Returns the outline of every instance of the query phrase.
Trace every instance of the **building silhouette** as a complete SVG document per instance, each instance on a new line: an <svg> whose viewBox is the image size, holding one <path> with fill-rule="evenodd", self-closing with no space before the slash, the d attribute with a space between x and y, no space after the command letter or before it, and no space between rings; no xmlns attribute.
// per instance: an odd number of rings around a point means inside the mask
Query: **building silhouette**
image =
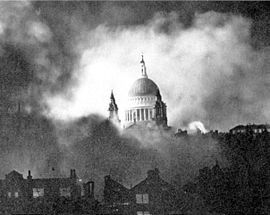
<svg viewBox="0 0 270 215"><path fill-rule="evenodd" d="M157 215L166 214L181 214L181 210L178 206L177 201L179 199L179 195L175 188L170 184L162 179L159 174L159 170L157 168L148 171L146 179L129 189L125 187L121 184L110 177L112 176L105 176L104 199L104 203L103 214L118 214L141 215L148 215L153 214Z"/></svg>
<svg viewBox="0 0 270 215"><path fill-rule="evenodd" d="M0 180L0 214L47 214L71 212L75 210L78 211L84 211L92 212L95 205L94 194L94 183L90 181L84 184L80 183L75 171L75 169L70 169L70 177L62 178L40 178L34 179L29 171L26 179L18 172L14 170L6 175L5 179Z"/></svg>
<svg viewBox="0 0 270 215"><path fill-rule="evenodd" d="M229 131L231 134L248 133L246 132L251 131L256 134L259 134L266 131L266 132L270 132L270 125L268 124L248 124L246 125L238 125L229 130Z"/></svg>

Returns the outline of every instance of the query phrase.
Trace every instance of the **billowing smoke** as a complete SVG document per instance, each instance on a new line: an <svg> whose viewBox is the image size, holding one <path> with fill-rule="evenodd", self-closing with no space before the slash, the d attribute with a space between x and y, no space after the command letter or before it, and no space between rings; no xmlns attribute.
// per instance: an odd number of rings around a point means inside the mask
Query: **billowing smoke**
<svg viewBox="0 0 270 215"><path fill-rule="evenodd" d="M204 132L205 128L226 129L237 123L254 122L263 122L269 118L269 48L255 50L250 44L252 39L250 33L252 21L238 15L224 14L212 12L194 14L188 27L183 23L178 12L143 14L144 20L138 21L139 14L131 13L131 8L114 6L109 3L104 4L63 2L5 2L0 5L0 20L1 128L1 176L14 168L24 173L29 169L34 170L34 176L65 175L70 168L76 168L80 176L85 179L91 178L101 184L104 175L109 174L128 185L141 179L149 168L159 167L164 177L169 180L178 176L184 182L192 178L202 166L211 165L217 159L221 159L218 144L212 139L206 136L181 137L175 138L171 133L159 131L142 131L121 133L106 120L110 93L113 88L120 111L122 121L128 90L134 80L140 76L140 53L144 52L148 76L158 84L164 101L167 103L169 124L178 127L187 127L193 121L203 122L194 126Z"/></svg>
<svg viewBox="0 0 270 215"><path fill-rule="evenodd" d="M188 126L192 133L196 133L199 132L204 133L204 134L208 132L208 131L203 124L204 123L202 123L199 121L195 121L191 122Z"/></svg>
<svg viewBox="0 0 270 215"><path fill-rule="evenodd" d="M217 159L223 162L218 144L209 136L191 136L175 137L172 133L161 130L130 130L120 133L116 127L109 121L97 115L92 115L91 117L83 118L73 122L61 124L61 122L57 125L58 140L61 144L61 148L65 148L64 158L61 163L62 171L67 172L70 167L77 169L79 176L84 180L93 179L97 184L97 194L102 194L104 176L108 174L128 187L137 183L145 177L148 170L154 168L159 168L162 174L162 177L171 182L176 180L178 185L183 184L195 176L200 168L213 165Z"/></svg>
<svg viewBox="0 0 270 215"><path fill-rule="evenodd" d="M67 119L95 113L107 115L108 100L111 89L114 91L122 119L124 110L126 106L126 95L133 81L140 76L139 61L141 52L144 52L148 74L159 86L164 100L168 106L168 116L170 124L176 126L187 126L191 121L200 120L209 127L221 129L227 129L237 123L253 121L265 121L268 117L269 100L267 94L269 87L268 59L265 57L269 55L267 49L256 51L250 46L250 29L251 21L240 16L235 16L211 12L195 15L192 26L188 28L184 28L176 13L172 13L166 16L157 13L147 24L130 27L111 27L105 24L101 25L85 33L77 47L77 52L81 54L78 68L73 74L76 84L71 87L69 93L74 96L68 98L62 94L50 95L47 99L50 110L49 115L56 118Z"/></svg>

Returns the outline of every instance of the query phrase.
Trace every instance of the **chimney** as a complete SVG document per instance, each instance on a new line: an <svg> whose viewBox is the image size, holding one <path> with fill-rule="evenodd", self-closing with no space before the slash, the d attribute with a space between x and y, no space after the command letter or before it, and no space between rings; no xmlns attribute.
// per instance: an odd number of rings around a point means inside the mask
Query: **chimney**
<svg viewBox="0 0 270 215"><path fill-rule="evenodd" d="M89 198L94 198L94 182L92 181L90 181L85 184L84 185L84 192L86 197Z"/></svg>
<svg viewBox="0 0 270 215"><path fill-rule="evenodd" d="M107 182L111 179L110 175L106 175L104 178L105 182L106 185L106 181Z"/></svg>
<svg viewBox="0 0 270 215"><path fill-rule="evenodd" d="M31 172L32 171L28 170L28 174L27 179L30 180L32 179Z"/></svg>
<svg viewBox="0 0 270 215"><path fill-rule="evenodd" d="M84 184L84 192L86 197L89 198L93 198L94 200L94 182L92 181L90 181Z"/></svg>
<svg viewBox="0 0 270 215"><path fill-rule="evenodd" d="M90 191L90 198L94 198L94 181L90 181L89 183Z"/></svg>
<svg viewBox="0 0 270 215"><path fill-rule="evenodd" d="M159 178L159 170L160 169L156 168L153 170L149 170L147 173L147 178L151 179L155 179Z"/></svg>
<svg viewBox="0 0 270 215"><path fill-rule="evenodd" d="M70 178L74 179L77 178L75 169L71 169L70 172Z"/></svg>

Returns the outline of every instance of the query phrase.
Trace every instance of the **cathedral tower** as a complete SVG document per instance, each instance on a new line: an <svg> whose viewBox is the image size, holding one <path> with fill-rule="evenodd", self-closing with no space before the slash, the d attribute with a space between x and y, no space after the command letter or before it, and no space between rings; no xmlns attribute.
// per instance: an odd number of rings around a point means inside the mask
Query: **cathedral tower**
<svg viewBox="0 0 270 215"><path fill-rule="evenodd" d="M120 125L120 122L118 114L118 106L117 106L113 92L112 90L111 94L110 99L111 100L109 104L109 110L108 108L109 114L109 120L118 125L119 123Z"/></svg>

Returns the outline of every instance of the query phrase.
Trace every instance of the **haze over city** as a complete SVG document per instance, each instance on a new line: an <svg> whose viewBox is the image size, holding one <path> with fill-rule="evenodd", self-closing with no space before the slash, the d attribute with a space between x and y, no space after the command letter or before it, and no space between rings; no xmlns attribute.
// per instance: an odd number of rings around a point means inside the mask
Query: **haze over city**
<svg viewBox="0 0 270 215"><path fill-rule="evenodd" d="M270 99L269 95L270 69L269 7L267 2L152 2L119 2L65 1L61 2L23 1L21 2L0 2L0 67L1 93L0 178L13 169L26 175L30 169L34 177L60 177L68 174L70 169L75 169L82 180L97 180L97 193L101 199L103 177L108 173L126 185L134 184L141 180L149 169L159 168L161 174L166 180L171 181L180 175L182 184L192 180L197 176L200 169L206 166L211 167L217 163L226 168L232 163L224 156L223 150L216 139L209 137L194 136L189 139L172 135L179 129L191 131L198 130L205 134L212 129L227 132L236 125L252 123L265 124L269 122ZM128 93L132 85L141 75L142 53L148 77L158 86L162 100L166 105L166 132L162 130L138 132L126 132L123 125L127 116L125 111L128 107ZM118 107L118 113L122 124L120 129L108 122L110 97L112 90Z"/></svg>

